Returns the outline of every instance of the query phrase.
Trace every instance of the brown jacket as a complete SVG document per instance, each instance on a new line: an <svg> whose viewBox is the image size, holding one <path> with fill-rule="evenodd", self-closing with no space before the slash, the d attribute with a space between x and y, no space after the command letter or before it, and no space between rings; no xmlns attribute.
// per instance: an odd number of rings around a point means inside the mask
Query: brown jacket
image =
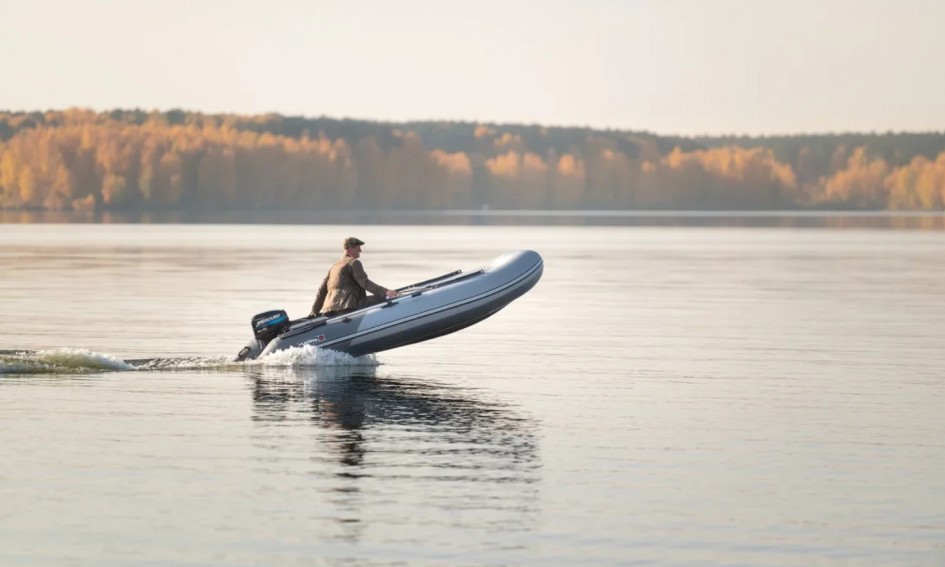
<svg viewBox="0 0 945 567"><path fill-rule="evenodd" d="M311 315L316 315L321 312L338 312L363 306L367 303L366 292L370 292L376 296L383 298L388 290L370 280L367 275L360 260L345 255L332 266L319 288L312 308Z"/></svg>

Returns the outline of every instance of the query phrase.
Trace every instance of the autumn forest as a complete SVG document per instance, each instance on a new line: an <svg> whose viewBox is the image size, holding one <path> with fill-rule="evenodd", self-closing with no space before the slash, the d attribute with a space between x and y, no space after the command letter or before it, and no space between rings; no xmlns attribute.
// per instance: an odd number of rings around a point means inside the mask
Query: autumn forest
<svg viewBox="0 0 945 567"><path fill-rule="evenodd" d="M669 137L646 132L458 122L385 123L343 119L290 117L272 114L254 116L127 110L104 112L72 109L46 112L0 112L0 209L41 210L272 210L481 209L798 210L942 210L945 205L945 133L816 134L773 137Z"/></svg>

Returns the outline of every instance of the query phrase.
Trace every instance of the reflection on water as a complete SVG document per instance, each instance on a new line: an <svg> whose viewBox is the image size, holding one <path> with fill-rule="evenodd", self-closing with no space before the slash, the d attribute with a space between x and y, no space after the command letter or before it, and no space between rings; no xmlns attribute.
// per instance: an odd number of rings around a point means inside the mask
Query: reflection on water
<svg viewBox="0 0 945 567"><path fill-rule="evenodd" d="M537 514L541 467L535 432L538 424L507 406L478 399L465 390L408 378L379 376L375 367L262 368L248 370L253 405L252 420L267 431L265 441L277 456L286 453L285 439L303 429L315 432L305 448L308 458L318 466L310 473L329 477L326 488L344 539L360 540L368 527L384 521L383 502L398 509L387 517L393 523L409 506L399 498L428 499L421 507L464 516L468 529L510 533L531 530L529 518ZM378 493L387 494L378 504Z"/></svg>
<svg viewBox="0 0 945 567"><path fill-rule="evenodd" d="M496 482L507 481L529 483L537 480L534 473L538 467L538 451L534 435L535 424L504 405L477 400L458 389L388 376L378 377L376 367L335 367L306 368L257 368L250 371L254 409L253 419L260 422L295 421L301 415L317 426L332 433L332 448L338 452L339 462L352 467L368 468L365 462L366 444L371 436L395 430L402 439L423 442L407 450L423 457L413 463L461 472L460 476L440 470L427 478L463 478ZM346 475L358 475L358 471L345 471ZM378 451L389 451L391 447L378 447Z"/></svg>

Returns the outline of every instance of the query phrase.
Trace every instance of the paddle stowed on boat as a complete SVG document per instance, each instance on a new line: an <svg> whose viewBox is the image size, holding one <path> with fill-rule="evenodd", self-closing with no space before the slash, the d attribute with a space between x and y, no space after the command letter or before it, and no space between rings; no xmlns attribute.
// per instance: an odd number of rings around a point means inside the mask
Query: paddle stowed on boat
<svg viewBox="0 0 945 567"><path fill-rule="evenodd" d="M359 356L391 349L431 339L454 332L486 319L532 288L543 274L543 260L537 252L526 250L500 256L485 267L470 272L457 271L398 289L399 296L376 305L328 316L290 320L285 310L268 311L254 316L251 321L254 337L237 355L236 361L250 360L284 349L309 345Z"/></svg>

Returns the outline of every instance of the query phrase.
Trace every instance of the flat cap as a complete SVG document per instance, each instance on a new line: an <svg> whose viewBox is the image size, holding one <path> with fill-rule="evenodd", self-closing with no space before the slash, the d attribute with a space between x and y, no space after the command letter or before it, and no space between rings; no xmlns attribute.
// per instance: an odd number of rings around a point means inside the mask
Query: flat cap
<svg viewBox="0 0 945 567"><path fill-rule="evenodd" d="M347 248L360 245L364 245L366 243L361 240L355 237L349 237L344 240L343 245L344 248Z"/></svg>

